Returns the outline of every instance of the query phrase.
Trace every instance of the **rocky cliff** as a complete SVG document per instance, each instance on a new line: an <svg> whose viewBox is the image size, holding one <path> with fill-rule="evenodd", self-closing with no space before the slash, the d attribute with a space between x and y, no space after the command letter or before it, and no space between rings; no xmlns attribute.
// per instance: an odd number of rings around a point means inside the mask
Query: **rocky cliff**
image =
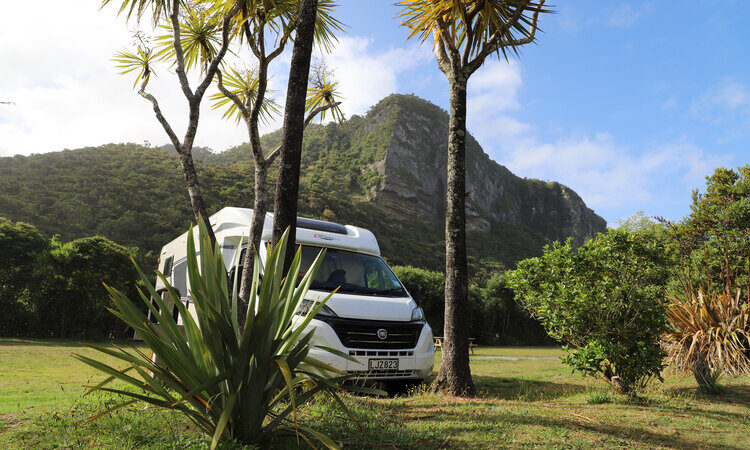
<svg viewBox="0 0 750 450"><path fill-rule="evenodd" d="M371 187L371 194L376 204L388 211L429 221L440 221L444 216L444 204L446 180L446 159L448 114L438 107L414 96L392 95L381 101L367 116L370 132L382 132L381 127L386 127L390 138L382 158L371 165L380 175L378 182ZM468 227L492 232L494 224L501 223L526 226L541 233L548 241L563 240L571 236L577 244L606 229L606 222L592 211L573 190L558 183L519 178L503 166L490 159L474 138L469 135L467 141L467 189L471 193L467 203Z"/></svg>

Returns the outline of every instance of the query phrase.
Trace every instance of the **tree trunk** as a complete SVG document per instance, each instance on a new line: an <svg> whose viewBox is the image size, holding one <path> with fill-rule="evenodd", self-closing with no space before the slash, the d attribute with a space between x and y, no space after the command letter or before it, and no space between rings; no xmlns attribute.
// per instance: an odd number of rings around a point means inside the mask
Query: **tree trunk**
<svg viewBox="0 0 750 450"><path fill-rule="evenodd" d="M289 266L294 255L296 238L296 223L298 203L300 167L305 115L305 105L311 57L314 38L314 31L318 0L301 0L291 62L285 109L280 159L280 165L275 198L274 212L273 245L277 244L286 229L289 228L289 237L285 260L285 267Z"/></svg>
<svg viewBox="0 0 750 450"><path fill-rule="evenodd" d="M263 229L264 220L268 210L267 199L267 184L268 164L256 162L255 171L254 204L254 212L251 224L250 234L246 248L246 254L240 286L238 310L238 321L241 329L245 321L250 295L250 290L252 286L252 276L254 268L253 250L259 251Z"/></svg>
<svg viewBox="0 0 750 450"><path fill-rule="evenodd" d="M205 222L206 226L212 245L215 245L216 239L211 225L208 220L209 216L203 199L197 174L194 164L191 152L180 149L178 149L178 153L182 170L187 187L189 196L195 219L197 224L201 216Z"/></svg>
<svg viewBox="0 0 750 450"><path fill-rule="evenodd" d="M432 385L433 390L456 396L472 396L475 392L469 365L468 306L468 274L466 244L466 222L465 209L466 187L465 177L466 97L467 77L461 73L449 75L450 93L450 109L447 172L446 243L445 311L444 320L444 341L442 349L442 362L440 370Z"/></svg>
<svg viewBox="0 0 750 450"><path fill-rule="evenodd" d="M61 338L65 338L65 334L66 330L65 325L66 313L65 308L63 308L61 316L60 332L58 337Z"/></svg>
<svg viewBox="0 0 750 450"><path fill-rule="evenodd" d="M700 387L710 390L715 387L715 379L712 375L711 369L706 362L700 350L695 350L695 362L692 369L693 374Z"/></svg>

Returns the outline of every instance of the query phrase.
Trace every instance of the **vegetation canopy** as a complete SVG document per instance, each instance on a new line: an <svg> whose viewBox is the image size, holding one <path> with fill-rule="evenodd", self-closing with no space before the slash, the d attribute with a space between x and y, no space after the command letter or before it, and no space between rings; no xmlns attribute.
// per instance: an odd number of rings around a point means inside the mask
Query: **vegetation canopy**
<svg viewBox="0 0 750 450"><path fill-rule="evenodd" d="M670 305L668 313L672 328L663 341L669 355L669 362L679 370L691 372L701 388L713 391L719 378L724 374L735 375L750 374L750 165L733 170L719 167L707 180L706 192L694 192L690 215L679 223L666 223L666 232L678 261L670 292L666 300Z"/></svg>
<svg viewBox="0 0 750 450"><path fill-rule="evenodd" d="M588 242L578 249L574 249L570 240L565 244L556 243L545 248L543 256L521 261L517 269L509 273L509 284L515 290L518 300L539 320L551 336L567 344L571 352L563 360L575 369L589 375L602 376L618 391L632 395L654 377L661 379L664 352L659 345L660 336L668 330L663 299L668 274L661 245L637 235L618 230L611 230Z"/></svg>
<svg viewBox="0 0 750 450"><path fill-rule="evenodd" d="M533 41L537 26L536 19L540 13L548 13L552 10L544 7L544 1L504 0L403 0L397 3L403 7L400 17L403 25L410 29L409 37L419 37L424 43L432 34L434 41L434 47L443 51L460 51L462 64L475 63L481 65L486 57L493 53L501 54L507 59L509 51L517 55L519 47Z"/></svg>

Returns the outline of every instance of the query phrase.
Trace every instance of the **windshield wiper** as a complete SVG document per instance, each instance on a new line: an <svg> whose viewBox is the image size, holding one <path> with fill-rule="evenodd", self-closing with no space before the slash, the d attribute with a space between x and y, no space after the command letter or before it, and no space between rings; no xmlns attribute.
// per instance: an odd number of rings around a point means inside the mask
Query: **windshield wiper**
<svg viewBox="0 0 750 450"><path fill-rule="evenodd" d="M380 292L377 291L365 288L363 289L359 288L345 287L342 286L337 292L344 292L360 294L371 295L376 295Z"/></svg>
<svg viewBox="0 0 750 450"><path fill-rule="evenodd" d="M401 287L397 288L393 288L387 290L379 291L379 293L384 294L401 294L405 296L406 294L405 290Z"/></svg>

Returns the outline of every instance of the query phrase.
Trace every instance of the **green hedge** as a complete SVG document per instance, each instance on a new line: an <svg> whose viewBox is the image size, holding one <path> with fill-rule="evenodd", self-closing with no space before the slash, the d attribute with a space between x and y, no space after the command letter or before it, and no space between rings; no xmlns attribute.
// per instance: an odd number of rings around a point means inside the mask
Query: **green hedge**
<svg viewBox="0 0 750 450"><path fill-rule="evenodd" d="M469 314L467 318L470 323L471 335L479 345L540 345L553 343L539 323L533 319L515 302L513 293L506 285L505 272L497 272L481 284L471 284L469 288ZM444 311L444 273L426 270L410 266L393 266L394 271L424 310L426 318L437 337L443 334Z"/></svg>
<svg viewBox="0 0 750 450"><path fill-rule="evenodd" d="M106 283L132 296L138 295L135 289L137 274L129 258L137 256L136 250L123 247L103 237L90 237L63 243L57 236L47 240L35 227L28 224L0 218L0 336L16 336L90 338L126 337L128 332L107 309L110 305L109 297L102 283Z"/></svg>

